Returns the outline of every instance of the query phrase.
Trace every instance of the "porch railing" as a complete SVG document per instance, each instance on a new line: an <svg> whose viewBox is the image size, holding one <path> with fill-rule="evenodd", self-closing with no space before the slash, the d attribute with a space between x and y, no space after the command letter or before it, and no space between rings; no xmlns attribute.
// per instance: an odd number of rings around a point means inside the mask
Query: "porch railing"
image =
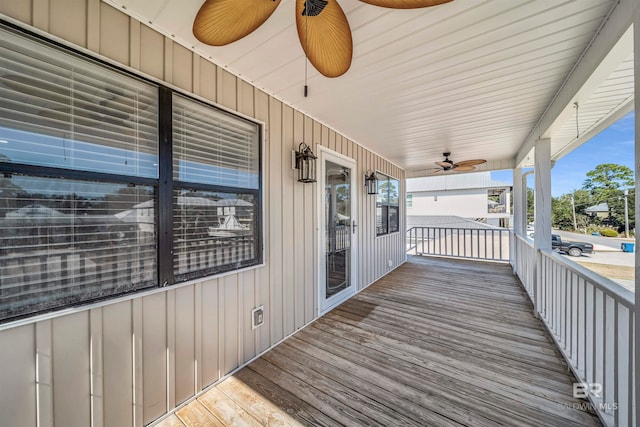
<svg viewBox="0 0 640 427"><path fill-rule="evenodd" d="M610 426L634 426L633 416L634 376L634 296L632 292L606 278L602 277L579 265L565 259L560 255L551 251L535 251L533 245L517 235L514 239L516 246L514 269L534 304L535 310L545 325L581 385L574 386L574 393L588 398L604 423Z"/></svg>
<svg viewBox="0 0 640 427"><path fill-rule="evenodd" d="M536 259L534 247L526 238L511 233L512 239L512 247L514 252L512 258L514 271L519 277L533 304L534 292L534 285L536 266Z"/></svg>
<svg viewBox="0 0 640 427"><path fill-rule="evenodd" d="M465 258L498 261L509 261L509 229L485 228L480 229L440 227L412 227L406 231L407 253L418 255L432 255Z"/></svg>

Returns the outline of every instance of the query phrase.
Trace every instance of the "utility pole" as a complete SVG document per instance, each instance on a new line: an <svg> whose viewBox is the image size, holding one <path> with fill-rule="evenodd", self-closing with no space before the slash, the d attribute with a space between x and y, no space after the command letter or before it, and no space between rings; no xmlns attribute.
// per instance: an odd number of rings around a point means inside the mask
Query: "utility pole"
<svg viewBox="0 0 640 427"><path fill-rule="evenodd" d="M574 196L572 193L571 197L571 201L573 218L574 231L577 231L577 222L576 218L575 203Z"/></svg>
<svg viewBox="0 0 640 427"><path fill-rule="evenodd" d="M625 224L625 237L628 238L629 236L629 229L628 208L628 189L624 189L624 204Z"/></svg>

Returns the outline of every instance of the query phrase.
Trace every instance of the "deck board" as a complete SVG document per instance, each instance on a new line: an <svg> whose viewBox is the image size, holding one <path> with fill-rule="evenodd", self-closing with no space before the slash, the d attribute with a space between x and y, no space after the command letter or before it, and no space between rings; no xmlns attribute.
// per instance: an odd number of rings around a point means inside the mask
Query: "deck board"
<svg viewBox="0 0 640 427"><path fill-rule="evenodd" d="M601 426L598 418L572 397L572 379L564 362L539 320L534 317L531 305L508 266L501 264L427 257L412 257L409 261L353 298L304 329L177 412L177 417L187 427L198 425L207 417L222 425L269 425L292 426L308 425L327 426L341 425L536 426Z"/></svg>

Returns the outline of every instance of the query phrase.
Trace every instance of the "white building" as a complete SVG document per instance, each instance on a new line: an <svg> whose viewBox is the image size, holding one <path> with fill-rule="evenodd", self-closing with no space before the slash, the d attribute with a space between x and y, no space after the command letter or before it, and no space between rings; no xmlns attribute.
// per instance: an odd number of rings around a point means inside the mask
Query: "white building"
<svg viewBox="0 0 640 427"><path fill-rule="evenodd" d="M508 227L511 222L510 184L493 180L489 171L460 175L447 175L409 179L407 181L407 226L411 227L411 218L425 216L455 216L485 222L491 225Z"/></svg>

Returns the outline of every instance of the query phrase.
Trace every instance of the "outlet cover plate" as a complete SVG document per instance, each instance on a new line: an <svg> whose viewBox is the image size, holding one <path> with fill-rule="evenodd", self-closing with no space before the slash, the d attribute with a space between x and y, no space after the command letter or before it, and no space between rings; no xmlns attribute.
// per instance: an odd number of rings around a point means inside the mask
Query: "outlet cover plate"
<svg viewBox="0 0 640 427"><path fill-rule="evenodd" d="M262 305L253 309L252 309L251 313L252 325L252 329L256 329L264 323L264 306Z"/></svg>

